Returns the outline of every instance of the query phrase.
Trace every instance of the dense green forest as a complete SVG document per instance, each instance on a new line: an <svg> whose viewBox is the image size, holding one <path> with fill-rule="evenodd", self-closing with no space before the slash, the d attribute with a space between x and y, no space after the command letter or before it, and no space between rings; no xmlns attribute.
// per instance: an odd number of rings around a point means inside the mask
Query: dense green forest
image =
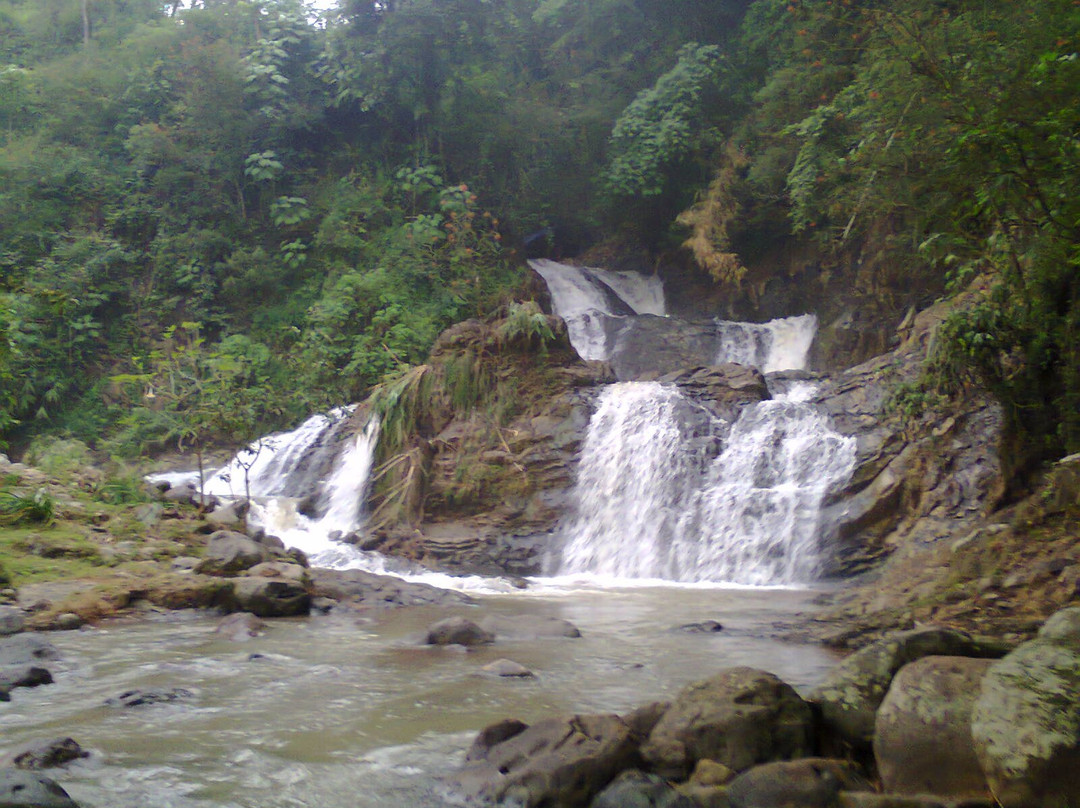
<svg viewBox="0 0 1080 808"><path fill-rule="evenodd" d="M934 401L975 383L987 387L1006 405L1018 466L1080 449L1080 4L1075 0L436 0L342 0L332 12L317 12L300 0L0 0L0 439L20 446L39 434L68 434L121 454L178 439L239 440L323 406L357 398L381 380L424 358L437 333L456 320L496 312L522 292L524 239L570 254L609 238L689 261L717 283L738 284L748 261L767 244L796 239L823 258L870 243L890 254L888 277L866 281L957 291L979 276L991 289L981 303L950 318L923 383L905 394L913 401Z"/></svg>

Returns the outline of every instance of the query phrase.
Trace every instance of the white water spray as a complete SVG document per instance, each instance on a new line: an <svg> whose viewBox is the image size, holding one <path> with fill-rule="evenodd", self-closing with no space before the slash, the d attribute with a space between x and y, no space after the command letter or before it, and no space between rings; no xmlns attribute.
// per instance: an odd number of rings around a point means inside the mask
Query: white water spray
<svg viewBox="0 0 1080 808"><path fill-rule="evenodd" d="M761 324L717 320L718 346L716 364L730 362L757 367L764 373L803 369L817 329L817 321L814 315L801 316L777 319Z"/></svg>
<svg viewBox="0 0 1080 808"><path fill-rule="evenodd" d="M551 294L556 313L565 320L572 345L582 358L588 360L608 360L610 352L607 323L610 318L636 314L666 315L662 281L657 277L631 272L613 272L558 263L547 259L529 261L530 267L543 277Z"/></svg>

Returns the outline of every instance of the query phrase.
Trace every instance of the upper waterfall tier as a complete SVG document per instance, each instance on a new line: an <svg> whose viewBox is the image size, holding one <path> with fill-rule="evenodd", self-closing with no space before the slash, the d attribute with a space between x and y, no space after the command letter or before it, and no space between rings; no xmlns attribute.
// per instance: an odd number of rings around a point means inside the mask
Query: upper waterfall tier
<svg viewBox="0 0 1080 808"><path fill-rule="evenodd" d="M663 374L687 367L732 362L756 367L765 372L804 369L817 327L816 316L807 315L778 319L765 323L743 323L720 320L687 321L667 316L662 282L656 277L633 272L615 272L563 264L548 260L532 260L529 265L544 278L552 298L554 312L566 321L572 344L583 359L610 361L619 380L634 380L648 374Z"/></svg>
<svg viewBox="0 0 1080 808"><path fill-rule="evenodd" d="M630 315L666 315L662 282L655 276L647 276L632 272L614 272L562 264L546 259L530 260L529 266L544 278L552 297L555 312L566 321L572 344L584 360L606 360L610 357L608 318Z"/></svg>

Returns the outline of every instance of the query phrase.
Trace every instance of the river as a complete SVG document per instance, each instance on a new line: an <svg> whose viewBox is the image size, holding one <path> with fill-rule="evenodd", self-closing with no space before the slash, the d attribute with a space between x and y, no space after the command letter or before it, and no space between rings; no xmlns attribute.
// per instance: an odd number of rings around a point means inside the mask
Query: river
<svg viewBox="0 0 1080 808"><path fill-rule="evenodd" d="M733 665L750 665L772 671L802 691L819 682L835 660L825 649L770 640L771 625L811 606L815 590L679 586L592 587L542 582L518 594L479 596L477 606L453 611L469 617L533 615L566 618L581 629L582 638L504 639L473 652L425 647L424 629L447 612L408 608L370 617L352 614L270 621L265 635L238 644L213 633L217 618L182 613L49 635L63 657L50 665L57 680L53 685L12 691L12 703L0 705L0 749L56 736L71 736L92 752L91 757L52 774L83 808L287 808L417 808L455 804L440 787L440 778L458 766L478 729L508 716L526 721L573 712L624 712L640 704L671 697L685 684ZM105 701L131 689L185 688L194 695L181 702L126 708L107 706ZM482 666L504 656L532 669L535 679L500 679L481 675ZM721 632L697 634L674 630L682 624L712 619L724 624Z"/></svg>

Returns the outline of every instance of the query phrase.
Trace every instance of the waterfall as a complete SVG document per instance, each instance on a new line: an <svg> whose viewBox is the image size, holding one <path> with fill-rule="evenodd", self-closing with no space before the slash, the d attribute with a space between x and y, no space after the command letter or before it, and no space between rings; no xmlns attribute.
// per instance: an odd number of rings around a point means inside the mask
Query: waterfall
<svg viewBox="0 0 1080 808"><path fill-rule="evenodd" d="M747 584L786 584L812 581L820 567L819 528L821 504L828 490L847 481L855 464L855 440L835 433L825 418L806 402L785 397L746 406L728 436L723 452L712 462L702 486L690 497L672 541L670 566L677 580L726 581Z"/></svg>
<svg viewBox="0 0 1080 808"><path fill-rule="evenodd" d="M659 278L632 272L614 272L562 264L546 259L529 261L530 267L544 278L552 297L555 312L566 321L571 343L582 358L588 360L605 360L609 358L608 329L609 320L635 314L665 315L665 308L662 283Z"/></svg>
<svg viewBox="0 0 1080 808"><path fill-rule="evenodd" d="M805 368L806 358L817 330L817 319L813 314L801 316L777 319L761 324L717 320L718 347L716 364L730 362L757 367L765 373Z"/></svg>
<svg viewBox="0 0 1080 808"><path fill-rule="evenodd" d="M379 419L371 418L360 432L348 437L344 435L354 406L312 416L294 430L264 437L242 450L224 467L206 481L204 492L223 498L245 497L244 469L247 465L247 480L251 498L248 523L284 540L285 545L303 550L317 566L357 567L381 571L383 564L379 554L362 552L337 540L360 529L363 523L363 506L369 488L374 455L379 433Z"/></svg>
<svg viewBox="0 0 1080 808"><path fill-rule="evenodd" d="M286 545L304 551L314 566L382 568L381 559L377 554L365 553L338 540L361 528L364 503L369 489L373 461L379 433L379 419L372 417L364 429L348 441L335 461L330 475L322 485L314 505L315 517L300 512L298 499L291 497L270 497L252 502L249 522L263 528L269 534L281 538Z"/></svg>
<svg viewBox="0 0 1080 808"><path fill-rule="evenodd" d="M702 471L702 460L686 450L692 436L687 412L691 407L676 387L652 382L628 382L608 386L601 395L584 444L574 499L574 515L566 532L571 537L563 552L561 574L589 572L611 577L628 578L664 577L671 536L679 519L681 509Z"/></svg>
<svg viewBox="0 0 1080 808"><path fill-rule="evenodd" d="M559 575L593 574L605 578L663 579L688 582L725 582L756 585L801 583L813 579L819 567L819 506L829 489L846 481L854 465L855 442L832 431L825 418L804 401L806 386L798 387L793 396L747 405L730 431L720 454L710 462L703 452L687 414L693 407L676 387L646 382L612 384L603 391L584 444L573 501L574 511L565 528L566 541Z"/></svg>

